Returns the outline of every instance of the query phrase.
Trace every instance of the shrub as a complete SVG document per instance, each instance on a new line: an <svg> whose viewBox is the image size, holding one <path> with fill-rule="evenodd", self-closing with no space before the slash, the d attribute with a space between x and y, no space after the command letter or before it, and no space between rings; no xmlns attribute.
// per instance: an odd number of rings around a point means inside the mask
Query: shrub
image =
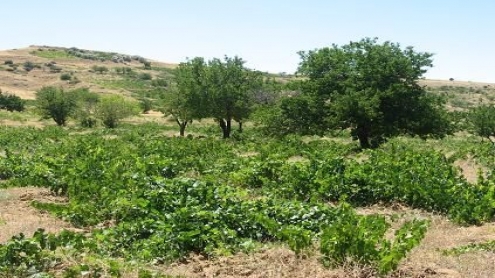
<svg viewBox="0 0 495 278"><path fill-rule="evenodd" d="M156 79L152 80L152 81L151 85L155 87L167 87L168 85L168 83L166 79L160 78L158 79Z"/></svg>
<svg viewBox="0 0 495 278"><path fill-rule="evenodd" d="M51 63L47 63L46 65L50 70L51 73L60 73L62 70L62 68L56 65L55 62L49 62Z"/></svg>
<svg viewBox="0 0 495 278"><path fill-rule="evenodd" d="M0 109L4 109L11 112L13 111L17 111L22 112L25 108L25 101L23 100L18 96L11 94L3 94L1 90L0 91Z"/></svg>
<svg viewBox="0 0 495 278"><path fill-rule="evenodd" d="M77 106L78 108L74 116L78 120L82 127L88 127L90 128L96 126L97 120L95 115L96 111L96 106L99 101L99 96L97 93L91 92L86 88L80 88L82 89L77 89L73 91L77 100Z"/></svg>
<svg viewBox="0 0 495 278"><path fill-rule="evenodd" d="M105 66L98 66L96 65L92 67L92 70L95 72L102 74L108 72L108 68Z"/></svg>
<svg viewBox="0 0 495 278"><path fill-rule="evenodd" d="M14 65L13 60L8 59L10 60L5 60L4 63L6 65L13 65L13 63Z"/></svg>
<svg viewBox="0 0 495 278"><path fill-rule="evenodd" d="M101 120L105 127L111 128L115 128L123 118L139 114L139 108L135 102L126 99L120 96L116 95L110 95L112 96L107 96L101 99L96 106L96 117Z"/></svg>
<svg viewBox="0 0 495 278"><path fill-rule="evenodd" d="M143 62L144 66L145 71L146 70L150 70L151 68L151 62L147 61L145 61Z"/></svg>
<svg viewBox="0 0 495 278"><path fill-rule="evenodd" d="M350 260L353 263L364 266L371 266L377 270L381 275L386 274L396 269L399 263L406 255L410 251L419 244L424 237L428 226L428 222L424 220L413 220L402 225L395 233L395 237L393 241L386 239L386 233L390 226L383 216L373 215L359 217L350 207L344 205L338 208L340 217L323 231L321 238L320 251L323 254L322 261L324 265L333 267L343 265Z"/></svg>
<svg viewBox="0 0 495 278"><path fill-rule="evenodd" d="M144 80L152 80L152 78L151 74L147 73L142 73L138 75L139 79Z"/></svg>
<svg viewBox="0 0 495 278"><path fill-rule="evenodd" d="M153 108L153 104L152 100L151 100L147 98L143 98L142 100L141 98L140 104L141 110L143 113L147 113Z"/></svg>
<svg viewBox="0 0 495 278"><path fill-rule="evenodd" d="M62 75L61 73L60 79L63 81L70 81L72 79L72 75L68 73L63 73Z"/></svg>
<svg viewBox="0 0 495 278"><path fill-rule="evenodd" d="M29 61L26 61L23 65L24 70L28 72L35 68L36 67L35 64Z"/></svg>

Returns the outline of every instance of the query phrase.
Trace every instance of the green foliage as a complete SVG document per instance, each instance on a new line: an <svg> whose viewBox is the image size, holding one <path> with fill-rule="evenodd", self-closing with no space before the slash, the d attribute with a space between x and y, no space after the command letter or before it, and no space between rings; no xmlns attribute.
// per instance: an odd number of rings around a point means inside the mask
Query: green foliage
<svg viewBox="0 0 495 278"><path fill-rule="evenodd" d="M64 73L60 75L60 79L63 81L70 81L72 79L72 75L69 73Z"/></svg>
<svg viewBox="0 0 495 278"><path fill-rule="evenodd" d="M469 116L469 120L471 124L471 129L473 133L481 137L489 139L495 145L495 141L492 141L491 137L495 137L495 105L481 105L477 107L470 110Z"/></svg>
<svg viewBox="0 0 495 278"><path fill-rule="evenodd" d="M6 65L13 65L14 64L13 60L12 60L8 59L10 60L5 60L4 63Z"/></svg>
<svg viewBox="0 0 495 278"><path fill-rule="evenodd" d="M195 119L200 119L207 116L207 106L206 88L204 82L204 77L206 74L207 66L203 58L195 58L185 63L180 63L176 71L176 86L169 89L165 98L165 104L161 111L167 116L170 115L180 127L180 135L184 136L185 129L190 122Z"/></svg>
<svg viewBox="0 0 495 278"><path fill-rule="evenodd" d="M318 108L314 101L310 97L303 95L296 95L281 99L277 105L265 108L265 114L263 115L257 114L257 121L258 123L266 134L282 136L294 133L305 135L324 134L328 129L321 120L326 116L324 112Z"/></svg>
<svg viewBox="0 0 495 278"><path fill-rule="evenodd" d="M101 120L105 127L111 128L115 128L122 119L135 115L139 114L139 109L138 105L134 101L128 100L120 96L115 95L108 96L102 97L95 107L95 114L97 118Z"/></svg>
<svg viewBox="0 0 495 278"><path fill-rule="evenodd" d="M153 79L151 83L152 86L156 87L163 88L167 87L169 82L166 80L168 79L158 78L157 79Z"/></svg>
<svg viewBox="0 0 495 278"><path fill-rule="evenodd" d="M122 75L134 77L136 73L134 72L132 68L128 67L118 67L116 68L115 69L116 73Z"/></svg>
<svg viewBox="0 0 495 278"><path fill-rule="evenodd" d="M36 66L33 62L29 61L26 61L23 65L24 70L28 72L34 69Z"/></svg>
<svg viewBox="0 0 495 278"><path fill-rule="evenodd" d="M427 222L414 220L403 224L392 238L389 218L373 215L357 215L343 200L352 206L383 205L398 203L446 215L459 224L479 224L493 220L495 215L495 176L489 175L474 184L468 184L451 163L457 158L446 158L441 152L430 150L431 146L462 150L462 154L454 153L455 157L470 153L493 164L493 154L488 150L491 144L473 141L426 140L403 138L393 139L377 149L358 152L354 145L307 137L287 136L280 139L262 138L248 134L241 140L219 140L215 138L170 138L160 135L164 127L158 124L145 124L116 129L98 129L86 134L52 127L42 129L5 127L0 130L0 144L4 153L0 158L0 174L6 186L38 185L49 188L55 194L66 196L71 200L64 206L33 202L34 207L53 213L79 226L90 226L91 233L55 235L57 250L44 249L37 239L24 239L34 243L41 252L38 265L46 258L53 261L68 248L77 254L84 253L125 263L129 261L168 262L182 259L195 252L208 257L253 250L267 243L282 243L295 252L298 257L310 256L318 246L324 263L329 266L339 266L350 261L372 268L383 274L392 271L413 247L418 245L426 230ZM100 271L98 265L80 264L67 269L68 274L83 271ZM108 272L119 273L119 264L107 263ZM0 248L0 259L5 249L3 244ZM12 271L17 267L7 262ZM88 92L79 91L80 98ZM340 203L337 208L329 204Z"/></svg>
<svg viewBox="0 0 495 278"><path fill-rule="evenodd" d="M42 271L48 268L54 259L51 255L47 254L46 250L53 250L55 243L53 237L47 238L43 230L38 230L34 235L32 239L28 239L22 234L15 236L6 244L0 246L0 269L2 273L14 275L19 275L23 276L27 274L34 274Z"/></svg>
<svg viewBox="0 0 495 278"><path fill-rule="evenodd" d="M230 137L232 129L232 121L238 121L241 132L242 123L251 114L254 104L254 98L256 90L262 87L263 82L261 73L249 70L244 67L244 61L239 57L219 59L214 59L206 63L203 58L198 57L179 65L176 71L176 85L169 90L169 95L166 100L164 112L173 116L180 127L182 136L187 123L193 120L208 117L215 119L219 124L222 130L224 139Z"/></svg>
<svg viewBox="0 0 495 278"><path fill-rule="evenodd" d="M142 113L147 113L151 110L153 109L153 102L152 100L147 98L144 98L139 101L141 102L139 102Z"/></svg>
<svg viewBox="0 0 495 278"><path fill-rule="evenodd" d="M351 263L364 266L371 266L377 269L380 274L386 274L396 269L399 263L406 255L410 251L419 244L424 237L427 229L428 224L425 220L419 221L415 220L404 224L395 233L395 238L393 242L386 239L385 234L390 227L383 216L372 215L368 216L358 216L349 206L344 204L339 207L338 212L340 216L335 222L324 230L321 237L320 252L323 254L322 261L325 266L330 266L334 267Z"/></svg>
<svg viewBox="0 0 495 278"><path fill-rule="evenodd" d="M147 81L145 80L152 80L152 75L149 73L140 73L138 77L139 79Z"/></svg>
<svg viewBox="0 0 495 278"><path fill-rule="evenodd" d="M223 61L219 59L214 59L208 62L208 80L202 82L207 85L208 96L207 101L209 110L208 115L217 120L222 130L224 139L230 137L232 120L242 123L252 112L254 92L262 86L262 76L260 72L248 70L244 66L245 61L236 56L235 58L225 57Z"/></svg>
<svg viewBox="0 0 495 278"><path fill-rule="evenodd" d="M73 91L74 96L77 100L77 110L74 115L74 118L78 120L81 126L90 128L96 126L97 122L96 115L96 107L100 99L98 94L91 92L86 87L81 89L77 89Z"/></svg>
<svg viewBox="0 0 495 278"><path fill-rule="evenodd" d="M0 89L0 109L4 109L11 112L16 111L20 112L24 111L25 107L25 101L23 100L18 96L11 94L6 93L5 95Z"/></svg>
<svg viewBox="0 0 495 278"><path fill-rule="evenodd" d="M64 50L54 49L55 48L45 49L42 48L35 51L30 52L30 54L40 57L50 59L72 59L76 57Z"/></svg>
<svg viewBox="0 0 495 278"><path fill-rule="evenodd" d="M100 74L104 74L104 73L108 72L108 68L106 66L102 66L94 65L92 68L93 71Z"/></svg>
<svg viewBox="0 0 495 278"><path fill-rule="evenodd" d="M430 67L432 54L415 52L412 47L401 49L399 45L389 42L378 44L376 39L366 39L341 46L334 45L330 48L326 48L300 53L302 61L298 72L309 79L302 82L302 89L305 94L312 97L318 105L318 109L325 112L326 117L320 117L320 121L329 127L352 128L353 139L358 139L363 149L378 145L388 137L400 134L411 134L425 136L431 134L441 136L449 132L447 119L440 99L427 95L424 89L416 82L426 71L425 67Z"/></svg>
<svg viewBox="0 0 495 278"><path fill-rule="evenodd" d="M467 245L462 246L449 249L443 251L444 256L445 255L452 255L456 256L467 253L471 252L482 251L495 252L495 240L490 240L492 241L488 241L480 243L471 243Z"/></svg>
<svg viewBox="0 0 495 278"><path fill-rule="evenodd" d="M67 119L75 113L77 108L77 99L74 93L70 91L66 92L61 88L58 88L49 86L45 86L40 89L36 94L36 106L38 111L43 118L51 118L60 126L65 126Z"/></svg>

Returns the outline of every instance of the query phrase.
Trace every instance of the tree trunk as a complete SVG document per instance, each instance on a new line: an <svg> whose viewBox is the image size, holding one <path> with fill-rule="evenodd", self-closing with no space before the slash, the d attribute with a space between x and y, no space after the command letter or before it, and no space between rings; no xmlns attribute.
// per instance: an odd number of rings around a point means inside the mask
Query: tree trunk
<svg viewBox="0 0 495 278"><path fill-rule="evenodd" d="M221 127L223 134L223 139L228 138L230 137L231 129L231 119L223 120L225 119L218 119L220 127Z"/></svg>
<svg viewBox="0 0 495 278"><path fill-rule="evenodd" d="M357 129L357 136L359 140L360 145L362 149L367 149L371 147L371 145L369 139L369 129L366 127L362 126L358 126Z"/></svg>
<svg viewBox="0 0 495 278"><path fill-rule="evenodd" d="M184 121L182 122L177 119L176 118L176 122L179 126L180 130L180 136L183 137L184 137L185 133L185 130L187 126L188 121Z"/></svg>
<svg viewBox="0 0 495 278"><path fill-rule="evenodd" d="M241 119L238 123L238 132L241 133L243 132L243 123Z"/></svg>
<svg viewBox="0 0 495 278"><path fill-rule="evenodd" d="M180 126L180 136L183 137L184 137L185 133L186 125L187 127L187 122L183 122Z"/></svg>

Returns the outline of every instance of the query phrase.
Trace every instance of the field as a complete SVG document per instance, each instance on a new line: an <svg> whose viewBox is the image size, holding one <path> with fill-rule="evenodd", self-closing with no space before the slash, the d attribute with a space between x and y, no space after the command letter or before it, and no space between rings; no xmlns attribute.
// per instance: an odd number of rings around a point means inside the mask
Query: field
<svg viewBox="0 0 495 278"><path fill-rule="evenodd" d="M1 277L492 277L495 272L495 148L488 140L463 132L437 139L406 137L392 138L376 149L362 151L347 131L315 137L293 135L280 138L265 137L252 123L246 123L244 133L234 132L230 139L222 139L219 127L211 119L192 123L186 131L186 137L178 137L178 126L155 111L130 118L117 128L82 128L71 122L67 127L58 127L51 121L39 119L32 106L23 112L0 112L0 273ZM117 66L111 61L87 61L57 49L40 51L38 47L0 53L0 58L23 62L30 60L42 64L51 58L68 71L73 70L81 82L73 85L60 81L59 75L36 69L29 72L0 70L0 88L32 100L35 90L46 82L68 87L89 86L99 93L122 94L131 97L155 97L156 84L137 76L147 71L135 60L128 65L136 74L130 77L112 71L98 74L91 69L96 65ZM424 81L431 93L447 95L449 108L454 111L462 111L479 103L493 101L495 97L494 85L457 81ZM150 72L154 79L169 80L172 66L153 62Z"/></svg>

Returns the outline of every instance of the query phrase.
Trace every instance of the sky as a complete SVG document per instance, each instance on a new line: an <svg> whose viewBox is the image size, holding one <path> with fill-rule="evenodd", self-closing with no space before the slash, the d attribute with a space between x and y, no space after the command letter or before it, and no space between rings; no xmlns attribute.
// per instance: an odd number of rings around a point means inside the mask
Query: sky
<svg viewBox="0 0 495 278"><path fill-rule="evenodd" d="M378 37L381 42L388 41L399 43L402 47L413 46L416 51L433 53L433 66L424 77L434 79L449 79L495 83L495 0L321 0L138 0L1 0L0 50L26 47L30 45L43 45L69 47L133 54L164 62L177 63L199 56L207 59L238 55L246 61L246 66L253 69L277 73L281 72L294 73L297 69L300 59L297 52L317 49L335 44L342 45L368 37Z"/></svg>

